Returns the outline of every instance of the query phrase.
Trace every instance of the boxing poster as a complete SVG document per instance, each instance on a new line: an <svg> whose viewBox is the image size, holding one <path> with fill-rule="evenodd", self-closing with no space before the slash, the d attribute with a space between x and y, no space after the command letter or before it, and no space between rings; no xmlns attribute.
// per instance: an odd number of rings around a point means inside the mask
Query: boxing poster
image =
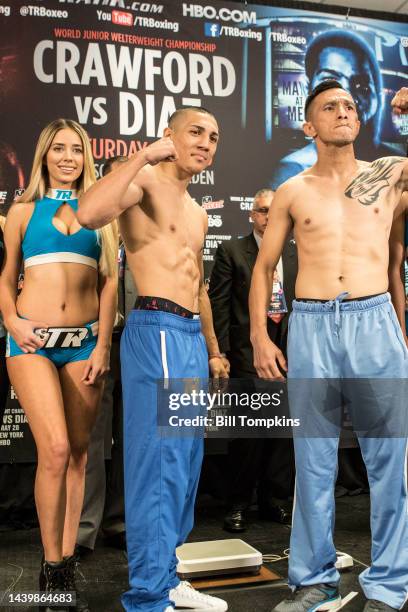
<svg viewBox="0 0 408 612"><path fill-rule="evenodd" d="M265 187L278 188L281 183L314 163L316 154L313 143L307 140L302 132L304 102L309 90L325 78L337 78L356 100L362 127L356 146L357 157L368 161L389 154L404 154L408 133L408 116L392 117L389 104L396 90L408 84L408 16L396 15L393 21L242 3L205 0L148 2L128 0L0 0L0 111L3 119L0 140L0 212L5 213L15 197L21 193L28 182L36 141L43 127L58 116L78 120L89 132L98 176L102 174L105 159L115 155L131 155L161 136L170 114L182 105L202 106L214 113L220 127L220 140L214 165L192 179L190 193L208 212L209 228L204 250L205 271L208 278L218 243L250 232L249 217L254 192ZM26 460L34 446L27 441L27 425L16 407L17 401L11 398L0 433L0 461Z"/></svg>

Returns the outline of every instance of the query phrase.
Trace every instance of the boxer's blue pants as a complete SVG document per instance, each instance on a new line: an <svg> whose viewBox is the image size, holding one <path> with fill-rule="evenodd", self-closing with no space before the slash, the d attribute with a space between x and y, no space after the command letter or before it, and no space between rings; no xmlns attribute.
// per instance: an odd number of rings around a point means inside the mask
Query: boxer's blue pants
<svg viewBox="0 0 408 612"><path fill-rule="evenodd" d="M302 423L294 434L297 474L293 526L290 545L289 582L292 587L339 582L339 574L335 568L336 554L333 538L335 508L334 489L336 479L339 424L327 404L337 395L326 384L329 378L334 385L348 381L346 395L354 401L350 411L360 430L358 437L368 474L371 498L371 529L372 537L371 566L360 574L360 584L367 598L380 600L397 609L401 609L408 595L408 516L407 493L407 425L408 401L406 386L408 371L408 351L389 296L385 294L361 301L343 301L345 294L325 304L294 301L289 326L288 357L289 398L292 415L298 417ZM375 437L370 437L370 425L377 420L382 425L373 429ZM368 394L374 389L371 406L364 395L368 387ZM385 388L385 402L377 401ZM350 379L365 379L357 382L350 387ZM359 518L350 516L350 523ZM354 553L352 549L342 552Z"/></svg>
<svg viewBox="0 0 408 612"><path fill-rule="evenodd" d="M185 318L171 313L133 310L129 315L121 342L121 359L124 411L124 455L126 532L130 588L122 597L122 604L127 611L142 610L152 612L161 612L170 605L169 590L177 586L175 548L184 542L193 526L194 505L203 455L203 435L184 437L162 437L158 431L157 410L157 384L159 379L208 378L208 355L199 320Z"/></svg>

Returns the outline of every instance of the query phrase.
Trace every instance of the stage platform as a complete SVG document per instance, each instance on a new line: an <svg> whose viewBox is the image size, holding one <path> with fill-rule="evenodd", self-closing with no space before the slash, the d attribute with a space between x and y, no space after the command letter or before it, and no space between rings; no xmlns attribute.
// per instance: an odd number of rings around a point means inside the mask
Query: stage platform
<svg viewBox="0 0 408 612"><path fill-rule="evenodd" d="M344 596L354 590L360 594L342 609L351 612L362 612L364 601L358 581L358 575L370 561L369 506L369 495L362 494L354 497L347 496L337 499L337 514L335 540L337 549L348 553L354 557L354 568L342 574L341 591ZM127 568L126 557L123 552L105 546L102 540L98 540L94 553L82 561L80 586L87 594L93 612L118 612L122 609L119 599L120 595L127 587ZM35 588L40 560L40 542L38 529L6 531L0 532L0 590L27 591ZM206 592L217 594L228 602L230 612L270 612L275 605L289 593L283 581L276 581L216 588L210 588ZM250 528L241 537L263 553L281 555L289 545L290 527L258 520L254 510ZM198 502L196 526L189 540L197 541L230 537L221 529L224 507L210 496L202 496ZM282 576L287 577L287 559L265 566ZM0 610L37 610L34 608L3 608L0 602ZM405 605L404 612L408 611Z"/></svg>

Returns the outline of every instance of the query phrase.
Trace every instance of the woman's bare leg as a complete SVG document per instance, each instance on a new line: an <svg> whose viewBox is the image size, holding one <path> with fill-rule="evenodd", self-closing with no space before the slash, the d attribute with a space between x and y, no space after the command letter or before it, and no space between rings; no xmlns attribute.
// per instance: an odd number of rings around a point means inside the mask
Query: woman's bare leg
<svg viewBox="0 0 408 612"><path fill-rule="evenodd" d="M62 560L62 547L66 502L66 474L70 453L69 443L60 384L57 370L51 361L44 357L36 355L19 355L7 359L7 366L11 382L26 416L37 447L38 461L35 484L35 498L45 556L46 561L58 562Z"/></svg>
<svg viewBox="0 0 408 612"><path fill-rule="evenodd" d="M76 542L83 503L85 479L85 471L87 459L87 449L99 406L103 388L103 384L88 386L81 382L85 365L85 361L71 362L60 370L61 387L64 399L65 413L71 452L67 475L67 495L65 519L63 542L63 556L69 556L73 554Z"/></svg>

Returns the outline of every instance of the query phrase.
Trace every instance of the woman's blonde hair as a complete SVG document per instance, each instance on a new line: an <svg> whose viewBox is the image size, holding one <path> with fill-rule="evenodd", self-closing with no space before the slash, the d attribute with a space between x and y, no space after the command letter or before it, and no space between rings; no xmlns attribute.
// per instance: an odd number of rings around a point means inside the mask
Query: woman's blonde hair
<svg viewBox="0 0 408 612"><path fill-rule="evenodd" d="M0 214L0 228L3 232L4 230L6 219L6 217L4 215Z"/></svg>
<svg viewBox="0 0 408 612"><path fill-rule="evenodd" d="M21 202L31 202L37 199L42 199L50 186L48 171L45 159L56 134L61 130L67 128L77 133L82 143L84 160L83 170L76 182L76 186L78 198L96 182L96 176L90 141L86 132L80 124L73 120L61 118L50 122L42 131L37 142L29 183L25 191L16 201ZM102 252L99 264L100 273L109 276L114 276L117 271L118 243L118 236L117 223L113 222L97 230Z"/></svg>

